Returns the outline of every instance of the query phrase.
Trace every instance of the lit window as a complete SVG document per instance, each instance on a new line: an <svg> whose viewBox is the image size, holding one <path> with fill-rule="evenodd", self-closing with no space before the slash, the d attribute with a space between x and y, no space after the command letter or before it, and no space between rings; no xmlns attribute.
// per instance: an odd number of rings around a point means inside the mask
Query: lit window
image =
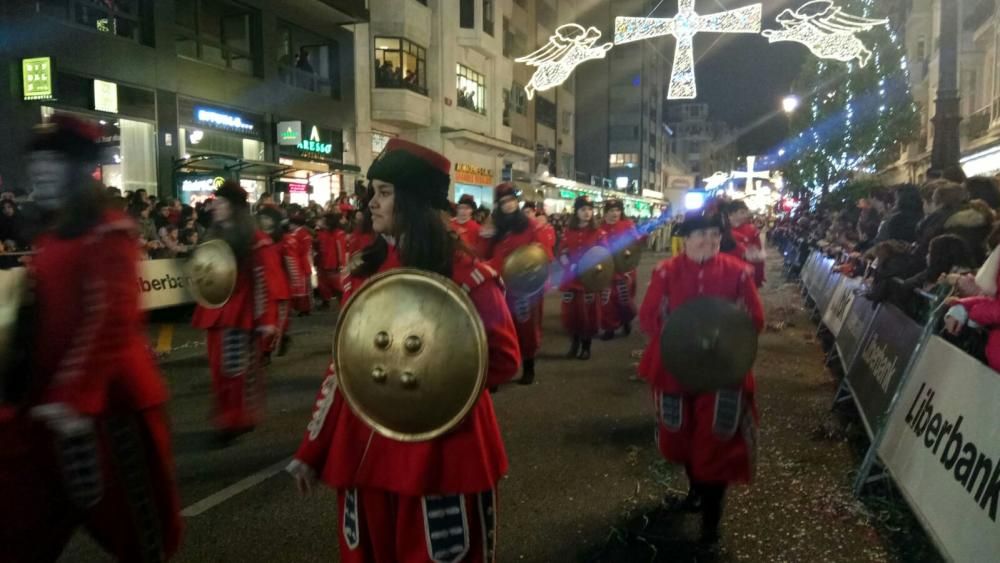
<svg viewBox="0 0 1000 563"><path fill-rule="evenodd" d="M457 92L458 106L485 115L486 110L485 95L486 97L485 77L471 69L461 64L457 64Z"/></svg>
<svg viewBox="0 0 1000 563"><path fill-rule="evenodd" d="M405 39L385 37L376 37L374 57L375 61L375 87L380 88L405 88L427 96L426 70L427 66L425 49Z"/></svg>

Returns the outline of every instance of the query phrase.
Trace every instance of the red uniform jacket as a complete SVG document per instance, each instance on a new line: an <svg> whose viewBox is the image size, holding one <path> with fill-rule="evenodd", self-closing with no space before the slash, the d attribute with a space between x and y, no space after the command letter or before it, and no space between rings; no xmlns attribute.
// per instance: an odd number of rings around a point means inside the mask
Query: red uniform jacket
<svg viewBox="0 0 1000 563"><path fill-rule="evenodd" d="M547 223L543 224L538 224L538 228L539 232L538 236L539 240L550 254L554 255L556 243L556 234L554 229L551 224Z"/></svg>
<svg viewBox="0 0 1000 563"><path fill-rule="evenodd" d="M682 305L696 298L710 296L719 297L744 305L759 332L764 328L764 310L754 283L752 269L744 262L726 254L720 254L700 264L681 254L680 256L662 261L653 272L651 282L641 306L639 316L641 328L650 338L639 366L639 374L661 392L671 394L684 394L683 389L673 376L665 371L660 356L660 334L668 315ZM753 374L749 372L744 381L744 390L754 392Z"/></svg>
<svg viewBox="0 0 1000 563"><path fill-rule="evenodd" d="M282 245L267 237L266 240L260 238L257 243L260 248L259 254L264 270L267 286L274 299L280 301L290 300L291 294L290 286L284 264L284 250Z"/></svg>
<svg viewBox="0 0 1000 563"><path fill-rule="evenodd" d="M466 419L451 432L434 440L408 443L392 440L375 432L356 416L337 391L336 377L331 366L320 391L312 419L295 458L315 470L320 479L333 488L372 488L412 496L479 492L492 489L506 472L508 464L489 392L483 393ZM518 370L520 358L516 334L496 272L487 265L469 257L456 255L452 279L467 291L484 322L489 346L488 386L493 386L510 380ZM380 272L401 267L397 251L391 246L389 255ZM345 284L346 297L363 284L365 279L351 276Z"/></svg>
<svg viewBox="0 0 1000 563"><path fill-rule="evenodd" d="M300 244L299 239L290 233L286 233L281 240L283 262L288 280L292 297L304 297L308 295L308 282L309 278L303 276L303 269L300 265L300 257L302 253L299 248Z"/></svg>
<svg viewBox="0 0 1000 563"><path fill-rule="evenodd" d="M345 264L350 260L351 256L363 250L373 242L375 237L374 233L365 232L358 230L356 230L347 236L347 250L345 256Z"/></svg>
<svg viewBox="0 0 1000 563"><path fill-rule="evenodd" d="M457 219L452 218L450 222L452 230L456 232L465 244L471 249L475 249L479 240L479 233L482 226L474 220L470 219L464 223L460 223Z"/></svg>
<svg viewBox="0 0 1000 563"><path fill-rule="evenodd" d="M127 408L141 410L166 403L167 391L147 343L145 320L139 304L138 236L134 222L121 212L110 211L84 236L68 239L45 233L34 242L37 252L30 265L35 295L34 369L29 404L63 402L85 415L100 415L112 400Z"/></svg>
<svg viewBox="0 0 1000 563"><path fill-rule="evenodd" d="M296 258L300 274L303 278L307 286L312 275L312 251L313 237L308 229L303 226L297 226L290 233L291 237L295 239L297 244L295 248L297 252Z"/></svg>
<svg viewBox="0 0 1000 563"><path fill-rule="evenodd" d="M559 257L568 258L568 264L563 263L563 275L560 290L565 291L577 290L582 291L583 287L577 279L576 267L581 257L591 248L598 245L607 247L607 240L603 230L586 228L582 229L574 229L566 228Z"/></svg>
<svg viewBox="0 0 1000 563"><path fill-rule="evenodd" d="M266 265L269 253L266 247L271 239L261 231L256 230L254 249L250 258L241 264L238 271L236 284L232 295L224 306L214 309L197 306L191 323L194 327L203 329L222 328L234 328L253 331L256 327L277 325L277 298L267 283Z"/></svg>
<svg viewBox="0 0 1000 563"><path fill-rule="evenodd" d="M345 257L347 252L347 246L346 235L344 231L340 229L331 230L323 229L317 233L318 248L317 265L318 269L327 271L340 269L346 265Z"/></svg>
<svg viewBox="0 0 1000 563"><path fill-rule="evenodd" d="M754 266L755 274L755 280L758 287L762 285L765 279L765 264L763 254L763 246L760 236L760 232L752 222L748 222L738 227L731 228L731 234L736 246L736 247L728 253L748 262Z"/></svg>

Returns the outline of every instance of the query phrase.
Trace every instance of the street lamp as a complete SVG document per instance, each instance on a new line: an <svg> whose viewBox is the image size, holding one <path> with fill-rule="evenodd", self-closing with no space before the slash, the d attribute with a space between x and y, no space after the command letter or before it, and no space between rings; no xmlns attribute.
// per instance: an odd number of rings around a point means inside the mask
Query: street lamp
<svg viewBox="0 0 1000 563"><path fill-rule="evenodd" d="M800 100L798 96L791 94L789 94L782 99L782 105L783 111L787 114L791 114L795 112L798 108L800 104Z"/></svg>

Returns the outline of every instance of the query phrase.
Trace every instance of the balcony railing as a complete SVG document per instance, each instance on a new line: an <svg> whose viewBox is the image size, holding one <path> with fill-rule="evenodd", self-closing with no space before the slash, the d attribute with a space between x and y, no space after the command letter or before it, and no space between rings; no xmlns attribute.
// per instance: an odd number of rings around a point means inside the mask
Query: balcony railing
<svg viewBox="0 0 1000 563"><path fill-rule="evenodd" d="M330 80L315 73L306 71L298 68L285 65L279 65L279 75L282 81L286 84L321 94L329 96L333 95L333 85ZM339 98L339 91L337 95Z"/></svg>
<svg viewBox="0 0 1000 563"><path fill-rule="evenodd" d="M376 88L407 89L427 97L428 93L427 87L419 85L415 76L408 79L395 75L384 75L376 74L375 84Z"/></svg>
<svg viewBox="0 0 1000 563"><path fill-rule="evenodd" d="M990 127L992 114L992 106L987 106L975 112L968 117L965 123L966 135L969 140L974 140L984 136Z"/></svg>

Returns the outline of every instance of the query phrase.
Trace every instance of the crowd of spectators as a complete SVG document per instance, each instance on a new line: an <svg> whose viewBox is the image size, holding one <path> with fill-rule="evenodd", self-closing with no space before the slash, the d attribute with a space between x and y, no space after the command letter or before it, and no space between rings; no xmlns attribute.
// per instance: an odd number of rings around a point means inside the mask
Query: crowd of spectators
<svg viewBox="0 0 1000 563"><path fill-rule="evenodd" d="M874 304L888 303L896 306L920 323L941 322L948 337L971 353L985 360L989 355L983 344L994 331L998 331L997 347L1000 352L1000 317L994 322L984 314L987 308L1000 308L996 290L1000 249L1000 186L996 178L982 176L966 178L954 173L950 178L936 178L922 185L873 186L861 197L838 206L823 205L812 211L800 210L778 221L769 238L794 255L793 270L801 268L811 249L817 248L836 260L836 267L844 274L866 278L866 295ZM1000 372L1000 353L996 361L987 362Z"/></svg>

